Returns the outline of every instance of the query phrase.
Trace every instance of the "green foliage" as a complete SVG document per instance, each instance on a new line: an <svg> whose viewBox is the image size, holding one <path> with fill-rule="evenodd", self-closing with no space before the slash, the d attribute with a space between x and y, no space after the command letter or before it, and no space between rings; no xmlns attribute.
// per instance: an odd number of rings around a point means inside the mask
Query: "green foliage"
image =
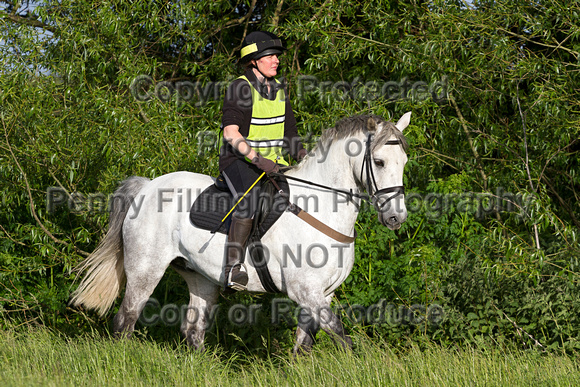
<svg viewBox="0 0 580 387"><path fill-rule="evenodd" d="M43 328L0 331L0 355L4 361L0 365L3 381L9 385L48 385L77 386L161 384L203 386L208 385L341 385L358 386L381 385L503 385L507 383L514 385L577 385L580 380L579 362L569 357L553 354L539 355L535 352L507 349L446 348L428 343L422 349L415 345L404 351L390 349L383 341L356 334L357 350L353 353L337 351L326 343L315 348L312 355L294 359L287 355L262 358L238 352L230 355L223 353L219 347L210 348L205 354L188 351L184 343L158 343L140 338L132 340L114 340L106 336L93 333L73 338L63 337Z"/></svg>
<svg viewBox="0 0 580 387"><path fill-rule="evenodd" d="M282 34L289 50L281 60L301 133L311 145L314 138L344 116L370 112L395 119L408 110L414 112L406 134L411 144L405 179L408 219L398 232L379 226L373 209L363 206L357 224L356 266L337 294L336 305L373 305L385 300L397 311L417 305L441 305L445 316L441 324L398 322L347 322L350 330L361 330L402 346L429 340L463 345L512 342L526 347L573 352L578 350L579 197L579 104L580 10L576 3L533 4L527 1L465 2L441 1L324 2L306 1L287 3L222 1L162 2L142 0L128 5L122 2L45 1L28 10L8 1L0 5L1 54L0 87L0 311L5 325L35 322L69 333L106 328L109 319L67 307L67 301L77 275L72 270L85 254L93 250L107 228L107 215L102 206L120 180L132 175L154 177L180 169L216 175L218 145L210 141L218 136L223 86L241 72L234 63L245 32L260 28ZM264 314L254 327L231 326L223 313L207 338L211 343L272 353L292 346L287 327L268 324L270 297L239 296L221 301L223 306L263 302ZM187 292L178 275L167 274L153 296L166 303L186 303ZM67 202L49 212L46 194L51 186L65 190ZM176 327L141 327L158 340L177 338ZM180 82L189 82L198 88L185 89ZM147 83L133 83L145 75Z"/></svg>

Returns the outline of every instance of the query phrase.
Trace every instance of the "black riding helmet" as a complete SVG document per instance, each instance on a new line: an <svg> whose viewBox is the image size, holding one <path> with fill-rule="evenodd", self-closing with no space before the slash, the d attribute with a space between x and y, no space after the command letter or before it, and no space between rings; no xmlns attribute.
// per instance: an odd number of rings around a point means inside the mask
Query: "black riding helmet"
<svg viewBox="0 0 580 387"><path fill-rule="evenodd" d="M281 40L274 34L268 32L256 31L247 35L244 39L241 51L241 62L246 63L254 59L258 59L265 56L274 54L279 55L286 49L282 44Z"/></svg>

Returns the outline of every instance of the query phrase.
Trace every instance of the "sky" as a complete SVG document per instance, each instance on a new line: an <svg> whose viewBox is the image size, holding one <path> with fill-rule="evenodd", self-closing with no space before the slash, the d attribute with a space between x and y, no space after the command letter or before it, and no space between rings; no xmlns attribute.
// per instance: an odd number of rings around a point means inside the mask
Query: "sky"
<svg viewBox="0 0 580 387"><path fill-rule="evenodd" d="M24 55L22 53L12 47L7 48L7 43L3 35L0 39L0 52L7 54L0 57L0 74L11 67L10 62L18 61L19 55ZM39 2L27 1L24 0L17 11L17 15L24 16L31 12L36 8ZM41 28L34 28L36 35L34 39L39 42L51 38L54 34ZM43 74L48 74L47 70L38 66L28 66L31 71L37 72ZM0 3L0 13L5 12L8 8L8 4L4 3ZM10 21L5 23L11 23ZM3 25L4 21L1 22Z"/></svg>

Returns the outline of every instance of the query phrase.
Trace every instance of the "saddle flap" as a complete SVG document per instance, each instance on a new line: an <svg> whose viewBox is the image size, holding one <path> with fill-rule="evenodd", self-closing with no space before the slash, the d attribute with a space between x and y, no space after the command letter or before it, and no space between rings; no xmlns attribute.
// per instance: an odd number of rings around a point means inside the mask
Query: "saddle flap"
<svg viewBox="0 0 580 387"><path fill-rule="evenodd" d="M198 197L193 204L190 211L190 220L194 226L205 230L227 234L229 227L231 214L222 222L235 203L229 189L224 191L222 186L218 187L219 176L215 183L205 189ZM254 218L254 222L252 236L260 238L266 233L286 209L288 205L289 189L288 184L284 176L276 177L276 181L283 193L279 192L268 179L262 182L258 208ZM222 177L223 184L225 182Z"/></svg>
<svg viewBox="0 0 580 387"><path fill-rule="evenodd" d="M254 223L255 234L261 236L266 233L288 207L289 191L289 187L286 179L282 177L275 180L282 192L279 192L269 179L265 180L262 184L261 189L261 195Z"/></svg>
<svg viewBox="0 0 580 387"><path fill-rule="evenodd" d="M190 210L190 220L195 227L215 232L227 234L230 222L230 217L223 222L222 221L233 205L233 198L230 192L221 190L213 183L201 193L194 202ZM216 226L219 229L215 230Z"/></svg>

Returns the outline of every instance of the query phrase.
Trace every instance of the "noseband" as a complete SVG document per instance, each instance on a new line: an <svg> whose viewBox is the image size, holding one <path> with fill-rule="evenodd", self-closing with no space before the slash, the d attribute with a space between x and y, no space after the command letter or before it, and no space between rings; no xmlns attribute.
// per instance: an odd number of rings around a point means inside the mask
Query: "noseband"
<svg viewBox="0 0 580 387"><path fill-rule="evenodd" d="M363 173L366 173L366 190L370 200L378 211L382 211L383 207L397 196L404 194L404 186L395 186L379 189L377 185L372 166L371 153L371 142L373 134L369 134L367 138L365 153L361 169L361 182L363 179ZM391 193L395 194L391 196L379 205L379 197ZM400 140L390 140L385 143L385 145L401 145Z"/></svg>

